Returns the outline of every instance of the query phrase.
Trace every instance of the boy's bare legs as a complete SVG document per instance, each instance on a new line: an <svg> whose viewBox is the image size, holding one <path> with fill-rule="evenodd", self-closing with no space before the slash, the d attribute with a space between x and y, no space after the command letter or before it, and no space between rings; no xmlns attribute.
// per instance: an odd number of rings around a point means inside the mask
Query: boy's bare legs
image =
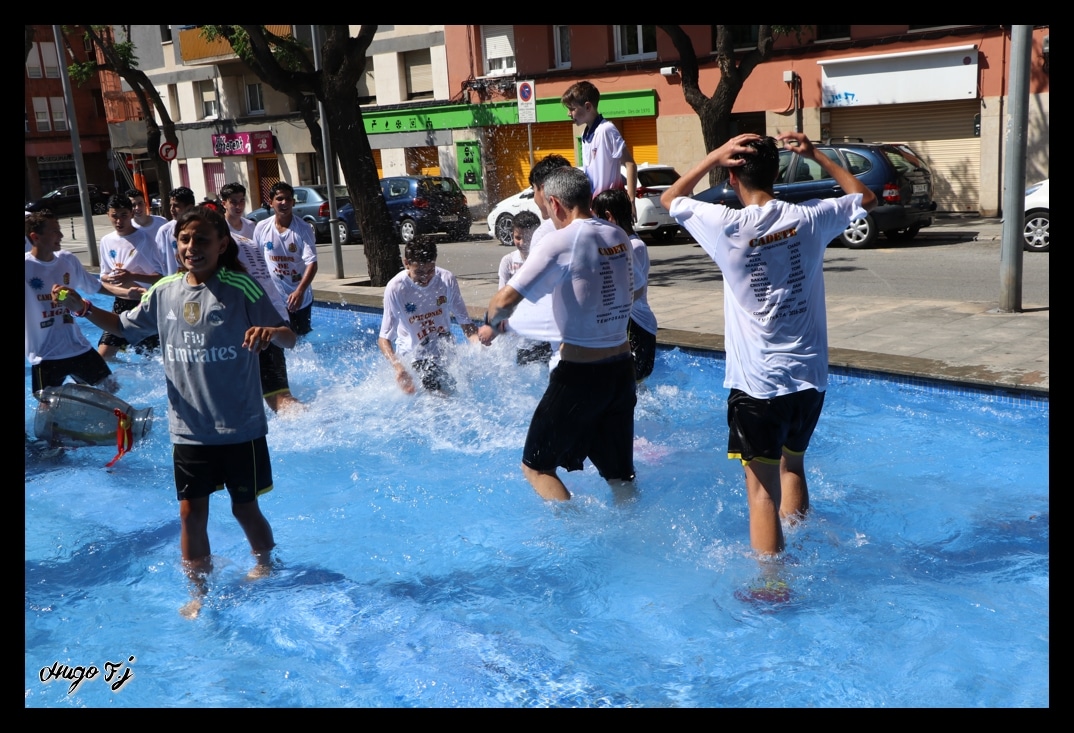
<svg viewBox="0 0 1074 733"><path fill-rule="evenodd" d="M540 496L545 499L563 501L569 500L571 496L563 483L559 480L555 470L548 472L540 472L522 463L522 470L525 477Z"/></svg>
<svg viewBox="0 0 1074 733"><path fill-rule="evenodd" d="M784 540L780 521L781 491L781 466L753 459L744 466L748 499L751 547L760 554L767 555L779 554L784 548Z"/></svg>
<svg viewBox="0 0 1074 733"><path fill-rule="evenodd" d="M780 466L780 480L781 488L780 517L787 519L791 525L797 524L804 518L809 508L809 498L804 466L804 454L792 454L785 451L782 455Z"/></svg>
<svg viewBox="0 0 1074 733"><path fill-rule="evenodd" d="M181 545L184 568L193 585L192 590L193 599L180 609L180 613L189 618L195 618L201 609L201 597L206 593L205 577L211 570L211 556L207 528L209 512L209 497L200 498L180 501L181 533Z"/></svg>
<svg viewBox="0 0 1074 733"><path fill-rule="evenodd" d="M261 512L256 497L253 501L244 503L232 503L233 514L243 530L251 547L251 551L257 561L257 565L250 573L248 577L255 578L267 575L271 567L271 551L275 545L271 526Z"/></svg>

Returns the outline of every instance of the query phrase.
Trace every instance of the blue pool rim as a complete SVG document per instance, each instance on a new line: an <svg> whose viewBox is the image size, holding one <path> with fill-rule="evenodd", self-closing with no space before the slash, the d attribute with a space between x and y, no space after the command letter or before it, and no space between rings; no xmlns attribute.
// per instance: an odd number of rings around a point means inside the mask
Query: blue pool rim
<svg viewBox="0 0 1074 733"><path fill-rule="evenodd" d="M830 364L829 369L830 380L837 382L843 379L879 379L928 391L940 392L950 395L984 398L1006 405L1045 408L1050 406L1049 391L998 385L989 385L935 377L926 377L918 375L906 375L880 370L874 370ZM351 311L378 316L382 314L382 308L353 303L316 300L313 304L320 308ZM726 355L724 350L664 343L658 342L658 349L663 350L677 349L684 353L724 360Z"/></svg>

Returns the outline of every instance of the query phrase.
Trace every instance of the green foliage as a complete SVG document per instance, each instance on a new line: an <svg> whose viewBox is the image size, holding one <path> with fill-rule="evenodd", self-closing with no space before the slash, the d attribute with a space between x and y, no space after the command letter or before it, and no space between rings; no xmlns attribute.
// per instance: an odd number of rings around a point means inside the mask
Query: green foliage
<svg viewBox="0 0 1074 733"><path fill-rule="evenodd" d="M90 61L86 62L73 62L68 67L68 73L70 78L74 80L76 84L81 85L91 80L97 71L97 63Z"/></svg>

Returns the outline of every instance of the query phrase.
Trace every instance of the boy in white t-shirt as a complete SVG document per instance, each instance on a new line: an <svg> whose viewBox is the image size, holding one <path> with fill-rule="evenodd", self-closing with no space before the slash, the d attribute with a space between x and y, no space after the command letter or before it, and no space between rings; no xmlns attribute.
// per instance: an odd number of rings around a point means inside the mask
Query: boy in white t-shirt
<svg viewBox="0 0 1074 733"><path fill-rule="evenodd" d="M598 111L600 92L591 82L583 81L570 86L560 98L575 125L584 125L582 137L583 168L591 184L592 196L597 196L605 190L624 187L624 183L621 168L625 168L626 176L625 187L631 204L632 218L636 219L635 201L637 177L637 166L621 134L614 124L604 118Z"/></svg>
<svg viewBox="0 0 1074 733"><path fill-rule="evenodd" d="M477 327L472 323L457 281L452 273L436 266L437 248L433 242L412 242L406 246L404 257L405 270L393 277L385 287L383 314L378 346L395 371L398 384L405 393L412 394L416 391L412 377L404 362L408 362L426 390L444 395L454 391L455 380L444 367L444 359L454 346L454 337L451 331L451 321L456 320L467 338L476 342Z"/></svg>
<svg viewBox="0 0 1074 733"><path fill-rule="evenodd" d="M64 303L54 306L52 302L53 285L75 288L84 293L101 292L100 282L86 271L76 256L61 249L62 233L58 219L48 209L33 213L25 219L26 237L31 241L31 250L25 254L25 352L32 371L32 390L34 394L49 386L60 386L69 375L79 382L111 391L115 387L110 370L104 359L85 337Z"/></svg>
<svg viewBox="0 0 1074 733"><path fill-rule="evenodd" d="M736 136L714 151L661 194L661 202L717 263L723 278L727 365L724 386L731 389L728 399L728 457L742 461L749 505L751 547L761 555L774 555L785 549L780 517L794 523L803 517L809 506L803 457L820 415L827 383L828 351L823 272L823 250L853 220L860 218L876 205L876 195L847 170L816 150L803 133L789 132L778 136L788 149L795 149L800 157L814 160L847 195L792 204L776 199L773 189L780 162L777 140L750 134ZM704 203L689 197L695 186L717 166L728 168L729 181L744 208Z"/></svg>

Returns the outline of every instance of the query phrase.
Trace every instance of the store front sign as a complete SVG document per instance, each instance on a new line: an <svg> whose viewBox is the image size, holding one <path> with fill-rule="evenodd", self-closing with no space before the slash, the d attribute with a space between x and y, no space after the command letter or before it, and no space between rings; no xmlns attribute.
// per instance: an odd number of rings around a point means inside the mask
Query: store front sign
<svg viewBox="0 0 1074 733"><path fill-rule="evenodd" d="M257 131L255 132L247 132L216 134L212 135L213 148L216 155L220 156L227 155L252 155L265 154L274 152L272 133L268 131Z"/></svg>

